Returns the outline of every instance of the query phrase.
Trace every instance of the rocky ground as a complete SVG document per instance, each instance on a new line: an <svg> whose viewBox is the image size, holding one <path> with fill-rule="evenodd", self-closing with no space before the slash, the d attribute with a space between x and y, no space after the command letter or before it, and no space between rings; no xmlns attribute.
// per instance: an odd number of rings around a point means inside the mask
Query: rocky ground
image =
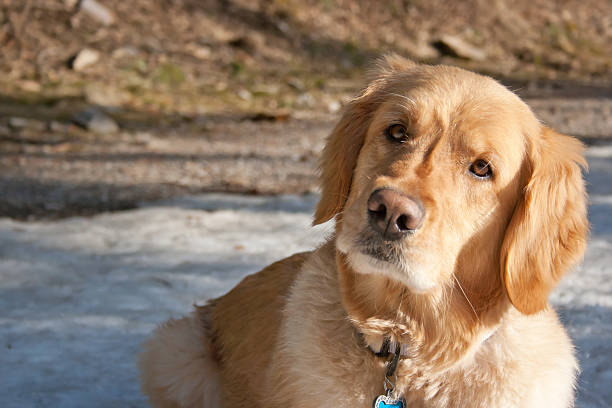
<svg viewBox="0 0 612 408"><path fill-rule="evenodd" d="M59 217L133 208L140 202L173 196L205 192L228 192L252 194L307 193L317 190L316 168L317 160L325 139L338 117L338 113L295 111L285 116L248 114L152 117L132 112L101 111L117 129L107 133L96 133L78 126L74 118L92 106L77 103L65 106L29 106L0 103L0 157L0 215L24 219L35 217ZM558 130L580 137L589 145L612 137L612 91L606 88L531 89L527 86L520 91L541 119Z"/></svg>

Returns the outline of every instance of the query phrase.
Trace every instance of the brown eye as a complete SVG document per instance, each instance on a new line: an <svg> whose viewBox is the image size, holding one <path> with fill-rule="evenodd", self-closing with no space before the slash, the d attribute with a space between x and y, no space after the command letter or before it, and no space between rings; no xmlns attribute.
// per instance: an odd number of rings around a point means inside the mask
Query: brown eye
<svg viewBox="0 0 612 408"><path fill-rule="evenodd" d="M407 140L409 135L405 126L401 124L394 124L387 128L385 132L387 137L392 141L397 142L403 142Z"/></svg>
<svg viewBox="0 0 612 408"><path fill-rule="evenodd" d="M469 169L471 173L475 176L479 178L490 178L493 173L489 162L482 159L478 159L472 164Z"/></svg>

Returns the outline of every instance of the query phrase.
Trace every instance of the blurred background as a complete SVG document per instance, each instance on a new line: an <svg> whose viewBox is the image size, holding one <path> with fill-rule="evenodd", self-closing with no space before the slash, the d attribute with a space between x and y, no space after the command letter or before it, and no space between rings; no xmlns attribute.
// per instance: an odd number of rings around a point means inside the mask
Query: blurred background
<svg viewBox="0 0 612 408"><path fill-rule="evenodd" d="M0 215L22 219L58 217L133 208L140 202L199 192L276 193L305 193L316 191L315 164L325 138L346 101L364 84L364 73L374 58L392 50L420 62L453 64L493 76L523 96L545 123L591 143L612 136L612 3L608 0L470 0L451 2L439 0L197 0L0 0Z"/></svg>
<svg viewBox="0 0 612 408"><path fill-rule="evenodd" d="M317 196L316 164L325 140L346 103L365 83L365 74L375 58L392 51L423 63L457 65L492 76L522 96L544 123L587 143L590 238L584 262L565 278L550 298L575 344L582 371L577 387L577 408L606 408L612 406L612 182L612 0L266 0L0 0L0 382L0 407L147 407L146 399L140 392L136 360L142 341L164 320L186 314L195 302L222 295L246 275L286 255L316 247L333 232L333 225L310 227Z"/></svg>

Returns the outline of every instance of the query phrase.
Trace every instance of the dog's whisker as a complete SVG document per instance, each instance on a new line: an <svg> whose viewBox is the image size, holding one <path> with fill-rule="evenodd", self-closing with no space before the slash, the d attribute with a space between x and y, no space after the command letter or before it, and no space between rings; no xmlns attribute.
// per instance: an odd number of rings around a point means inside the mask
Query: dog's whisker
<svg viewBox="0 0 612 408"><path fill-rule="evenodd" d="M468 303L478 322L481 323L480 319L473 305L469 299L460 282L454 273L452 273L452 276L463 295L466 300Z"/></svg>

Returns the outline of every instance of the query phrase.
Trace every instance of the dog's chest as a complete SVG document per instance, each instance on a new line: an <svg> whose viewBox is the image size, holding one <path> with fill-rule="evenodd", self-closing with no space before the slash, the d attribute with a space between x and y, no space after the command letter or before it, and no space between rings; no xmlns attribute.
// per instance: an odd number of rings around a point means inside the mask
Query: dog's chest
<svg viewBox="0 0 612 408"><path fill-rule="evenodd" d="M453 406L477 406L496 407L511 406L510 401L505 406L503 401L507 401L512 391L503 388L505 362L487 351L489 347L485 346L476 354L450 369L442 371L434 363L428 364L422 360L405 357L399 361L395 375L391 379L395 388L394 397L405 400L404 407L438 408ZM348 399L351 394L355 395L353 386L360 384L371 384L370 391L360 394L358 398L345 405L352 407L370 407L377 396L384 395L383 387L385 379L386 360L376 356L368 350L371 357L373 370L366 372L364 365L353 367L353 381L350 385L345 382L337 384L337 390L346 390ZM387 403L378 407L395 406Z"/></svg>
<svg viewBox="0 0 612 408"><path fill-rule="evenodd" d="M339 408L371 408L375 398L384 394L386 361L374 355L364 343L363 339L347 317L338 297L338 289L335 275L320 266L315 268L307 264L296 281L284 311L286 317L280 337L281 347L269 374L270 391L268 398L281 400L283 396L292 395L292 406L299 408L333 404ZM397 371L396 390L406 401L406 407L474 406L467 395L474 395L480 392L464 392L469 388L486 382L488 374L477 371L431 374L437 372L432 365L421 359L414 360L407 356L401 359ZM453 404L458 401L466 402L462 404ZM493 403L491 407L500 405Z"/></svg>
<svg viewBox="0 0 612 408"><path fill-rule="evenodd" d="M508 399L512 399L512 390L503 386L505 382L504 372L505 362L483 352L478 358L471 359L451 369L441 372L421 362L416 363L407 359L403 361L398 368L396 384L397 394L402 396L406 402L406 407L436 408L440 407L458 406L506 407L514 405Z"/></svg>

